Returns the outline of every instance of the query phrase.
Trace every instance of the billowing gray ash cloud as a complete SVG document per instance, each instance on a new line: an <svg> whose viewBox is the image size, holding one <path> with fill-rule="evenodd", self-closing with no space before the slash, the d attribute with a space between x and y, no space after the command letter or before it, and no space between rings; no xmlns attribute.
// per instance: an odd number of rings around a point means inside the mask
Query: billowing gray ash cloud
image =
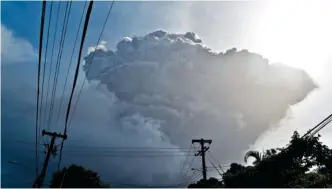
<svg viewBox="0 0 332 189"><path fill-rule="evenodd" d="M259 135L269 127L282 119L291 105L301 102L316 86L309 76L302 70L291 68L281 64L270 64L268 60L260 55L243 50L230 49L223 53L217 53L208 48L195 33L175 34L159 30L142 37L126 37L117 44L115 51L107 50L103 44L91 51L85 58L84 70L89 81L97 81L107 87L108 93L113 94L117 100L105 100L104 104L112 104L110 111L107 115L113 124L108 127L125 128L124 120L132 119L131 123L137 127L135 132L139 135L142 124L158 132L154 137L160 137L161 142L165 137L173 145L187 148L193 138L206 138L214 140L210 148L220 164L242 159L241 155L246 148L256 140ZM143 121L138 125L138 118ZM87 71L91 64L91 70Z"/></svg>

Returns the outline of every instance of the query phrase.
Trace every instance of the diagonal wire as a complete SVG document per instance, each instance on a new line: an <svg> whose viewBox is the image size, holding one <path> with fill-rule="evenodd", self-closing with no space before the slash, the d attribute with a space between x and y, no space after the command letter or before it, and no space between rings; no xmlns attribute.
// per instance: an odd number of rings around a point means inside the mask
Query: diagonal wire
<svg viewBox="0 0 332 189"><path fill-rule="evenodd" d="M181 185L183 187L189 186L188 185L198 181L201 179L199 179L202 175L202 173L200 172L196 172L198 171L194 172L197 174L194 174Z"/></svg>
<svg viewBox="0 0 332 189"><path fill-rule="evenodd" d="M57 84L58 80L59 72L61 61L63 49L65 38L66 40L66 35L68 23L69 18L71 9L72 1L68 2L66 4L65 14L63 23L62 32L59 48L57 60L55 73L53 81L53 87L52 91L51 104L49 118L49 130L51 126L52 115L54 106L54 104L56 94ZM68 6L69 6L69 10L68 10ZM67 9L68 11L67 13Z"/></svg>
<svg viewBox="0 0 332 189"><path fill-rule="evenodd" d="M67 108L65 125L64 134L65 136L67 132L67 131L69 115L71 106L71 104L77 80L79 68L80 63L81 53L83 46L85 35L86 31L83 31L83 33L80 50L79 54L78 61L75 73L73 85L70 97ZM98 45L105 28L106 25L111 12L114 4L114 0L111 5L106 18L97 42L97 46ZM86 77L85 77L81 88L79 92L77 100L75 104L74 103L74 107L72 115L70 119L71 120L76 109L78 101L84 85L85 83ZM59 160L58 165L58 171L60 168L61 160L62 156L62 152L63 148L64 140L62 140L61 145ZM86 21L90 20L89 19L92 7L93 1L90 1L89 7L87 12ZM86 30L88 22L85 22L84 29L82 30ZM94 57L95 51L94 52L92 58ZM88 72L90 68L90 66L89 65ZM70 123L69 124L72 122L70 120Z"/></svg>
<svg viewBox="0 0 332 189"><path fill-rule="evenodd" d="M310 134L311 137L317 133L332 121L332 113L328 118L330 119L325 119L325 122L320 125L315 131L312 131L314 132Z"/></svg>
<svg viewBox="0 0 332 189"><path fill-rule="evenodd" d="M193 146L193 144L191 144L189 150L189 151L184 162L183 161L182 167L179 173L179 178L181 176L186 163L188 159L190 153Z"/></svg>
<svg viewBox="0 0 332 189"><path fill-rule="evenodd" d="M37 84L37 103L36 114L36 118L35 135L35 145L36 171L36 177L38 174L38 164L39 160L38 153L38 131L39 113L39 100L40 82L40 70L42 58L42 49L43 41L44 25L45 17L46 1L44 0L42 4L41 21L40 30L39 49L39 56L38 65Z"/></svg>
<svg viewBox="0 0 332 189"><path fill-rule="evenodd" d="M214 164L212 160L209 156L207 156L211 164L221 177L222 177L222 175L219 171L218 169Z"/></svg>
<svg viewBox="0 0 332 189"><path fill-rule="evenodd" d="M50 11L50 14L48 22L46 44L45 54L44 59L44 65L43 70L42 85L41 100L40 113L40 117L39 124L42 125L43 117L42 113L43 108L44 90L45 73L46 67L47 58L48 48L49 35L50 31L50 26L52 17L53 1L51 1ZM41 132L41 127L39 127L38 135L39 135L38 143L40 143L41 137L43 140L43 142L46 143L45 138L42 138Z"/></svg>
<svg viewBox="0 0 332 189"><path fill-rule="evenodd" d="M59 73L60 66L62 55L63 46L66 38L65 38L68 26L69 18L71 10L72 2L71 0L70 2L69 9L67 18L65 27L64 38L62 43L61 52L59 60L58 68L57 68L58 70L56 78L56 84L57 85ZM57 129L60 112L61 106L62 103L61 102L59 109L57 118L55 126L55 129ZM55 91L54 96L56 93L56 87L55 85ZM65 90L64 88L63 91Z"/></svg>
<svg viewBox="0 0 332 189"><path fill-rule="evenodd" d="M194 177L198 177L196 176L201 174L199 173L201 172L196 171L192 172L192 174L185 179L177 186L182 187L183 187L187 185L191 179L192 180Z"/></svg>
<svg viewBox="0 0 332 189"><path fill-rule="evenodd" d="M182 175L179 185L179 186L183 183L186 176L187 176L188 172L189 171L191 167L194 162L194 161L196 158L196 157L195 155L192 159L192 160L189 165L187 170L184 175ZM195 145L194 148L195 149L196 149Z"/></svg>
<svg viewBox="0 0 332 189"><path fill-rule="evenodd" d="M81 17L75 40L73 49L70 59L70 63L68 68L66 77L64 86L62 95L60 104L56 123L57 126L59 118L62 105L64 99L64 95L68 80L68 78L70 70L72 63L73 56L76 49L76 45L78 38L78 36L80 32L81 26L84 16L85 8L86 10L87 1L85 1L85 2L81 16Z"/></svg>
<svg viewBox="0 0 332 189"><path fill-rule="evenodd" d="M203 174L200 173L202 172L197 171L193 171L193 172L190 177L189 175L188 178L184 180L181 184L181 186L184 186L188 184L189 182L190 184L190 180L192 180L197 177Z"/></svg>
<svg viewBox="0 0 332 189"><path fill-rule="evenodd" d="M69 124L67 125L70 125L72 121L73 117L77 107L78 102L80 98L80 96L82 92L86 79L86 77L84 77L83 83L80 89L76 102L75 102L72 114L70 118ZM114 4L114 0L113 0L109 10L105 21L100 35L97 41L96 46L97 47L100 42L101 38L103 33L109 17L112 10ZM92 57L89 65L87 71L87 75L89 72L91 67L92 61L94 57L96 50L95 48L95 51L93 51Z"/></svg>
<svg viewBox="0 0 332 189"><path fill-rule="evenodd" d="M59 1L59 3L58 7L56 20L55 25L55 29L53 39L53 43L51 53L52 51L51 56L50 64L49 68L48 77L46 97L46 102L45 106L47 106L47 102L49 94L50 79L52 72L52 65L53 61L54 49L56 39L57 29L58 25L59 15L61 4L63 2ZM46 125L47 124L50 129L50 125L46 123L48 123L46 116L47 118L46 112L47 114L47 107L45 107L45 115L44 119L45 121L44 125ZM50 110L48 113L50 114Z"/></svg>
<svg viewBox="0 0 332 189"><path fill-rule="evenodd" d="M84 41L85 41L86 33L88 26L92 9L93 3L93 1L90 1L89 4L87 11L84 25L80 47L79 52L77 65L76 67L74 79L71 93L67 108L66 117L66 119L64 131L65 138L62 140L61 145L59 160L58 165L58 171L60 168L61 160L64 141L67 137L66 136L68 120L69 115L71 106L72 98L74 93L78 75L80 64L81 57Z"/></svg>
<svg viewBox="0 0 332 189"><path fill-rule="evenodd" d="M203 177L202 173L200 173L194 177L188 181L189 182L185 185L189 185L190 184L198 181L201 180L202 175Z"/></svg>
<svg viewBox="0 0 332 189"><path fill-rule="evenodd" d="M317 128L323 124L327 121L332 118L332 114L331 114L323 120L314 127L311 129L300 138L302 138L306 137L308 135Z"/></svg>
<svg viewBox="0 0 332 189"><path fill-rule="evenodd" d="M211 152L209 150L208 152L210 156L210 161L212 165L217 171L219 174L219 175L223 176L222 175L217 168L213 163L213 162L217 164L218 164L216 160L215 162L215 159L213 157ZM221 166L219 165L220 168L223 173L225 173Z"/></svg>

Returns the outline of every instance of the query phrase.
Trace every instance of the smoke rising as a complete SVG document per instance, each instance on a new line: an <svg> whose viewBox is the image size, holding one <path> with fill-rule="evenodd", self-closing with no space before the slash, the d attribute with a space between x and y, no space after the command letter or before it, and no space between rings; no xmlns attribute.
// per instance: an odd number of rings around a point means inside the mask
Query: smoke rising
<svg viewBox="0 0 332 189"><path fill-rule="evenodd" d="M170 146L189 147L192 138L206 138L214 140L210 148L219 164L224 164L242 159L242 153L267 129L281 120L285 115L289 107L302 101L316 86L306 72L280 64L272 64L261 55L244 50L231 49L224 52L215 52L206 46L203 41L194 33L176 34L158 30L143 36L127 37L118 42L114 51L107 49L104 42L95 48L89 48L89 53L85 58L85 64L83 69L89 81L96 81L107 88L103 104L108 108L102 112L109 122L106 126L112 128L112 133L107 134L112 138L116 129L117 135L128 138L134 137L143 141L142 146ZM163 170L158 173L151 171L149 177L151 182L155 182L158 174L165 178L175 172L169 165L179 167L177 161L169 162L159 161L148 169L150 170ZM132 162L133 167L125 173L142 170L142 166ZM149 161L144 161L148 164L154 164ZM126 140L122 142L128 144Z"/></svg>

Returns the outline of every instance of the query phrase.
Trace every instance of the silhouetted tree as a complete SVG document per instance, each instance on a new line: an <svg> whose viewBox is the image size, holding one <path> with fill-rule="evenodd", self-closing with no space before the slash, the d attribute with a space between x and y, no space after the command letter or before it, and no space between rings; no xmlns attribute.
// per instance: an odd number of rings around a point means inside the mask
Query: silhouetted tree
<svg viewBox="0 0 332 189"><path fill-rule="evenodd" d="M196 183L191 184L187 187L190 188L222 188L223 186L222 181L220 181L217 179L212 177L210 178L205 181L202 179L200 180Z"/></svg>
<svg viewBox="0 0 332 189"><path fill-rule="evenodd" d="M50 186L52 188L61 188L59 187L66 188L101 188L110 187L109 185L103 184L98 175L96 172L86 169L84 167L76 165L72 165L67 168L63 168L61 171L53 173L53 177L51 181Z"/></svg>
<svg viewBox="0 0 332 189"><path fill-rule="evenodd" d="M273 187L277 188L292 187L325 187L332 186L332 150L325 145L319 142L319 137L307 137L301 138L297 132L294 132L290 142L285 148L270 149L263 153L263 155L253 151L249 151L245 156L245 160L251 156L256 158L256 161L253 166L248 166L246 167L236 163L231 164L230 169L223 174L223 182L225 187L247 188L250 187L265 187L269 188ZM319 168L315 171L309 171L315 167Z"/></svg>

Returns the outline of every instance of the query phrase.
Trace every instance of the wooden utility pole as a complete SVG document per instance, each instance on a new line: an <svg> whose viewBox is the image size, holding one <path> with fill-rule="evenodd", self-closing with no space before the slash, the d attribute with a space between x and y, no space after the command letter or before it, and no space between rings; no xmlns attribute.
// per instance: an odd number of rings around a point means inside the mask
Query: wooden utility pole
<svg viewBox="0 0 332 189"><path fill-rule="evenodd" d="M54 153L54 149L55 139L58 138L63 138L63 140L67 139L67 135L64 135L58 134L55 132L46 132L44 129L42 132L42 136L46 135L51 136L51 141L49 146L48 146L46 155L41 172L38 176L34 182L33 186L31 187L35 188L39 188L42 186L44 179L46 175L48 165L51 154Z"/></svg>
<svg viewBox="0 0 332 189"><path fill-rule="evenodd" d="M207 172L206 168L205 157L205 153L209 148L210 147L205 147L205 143L211 144L212 142L212 140L205 140L202 138L200 139L193 139L192 141L193 145L195 143L199 143L201 146L201 150L196 153L195 156L201 156L202 158L202 166L203 180L206 180L207 179L207 175L206 172Z"/></svg>

